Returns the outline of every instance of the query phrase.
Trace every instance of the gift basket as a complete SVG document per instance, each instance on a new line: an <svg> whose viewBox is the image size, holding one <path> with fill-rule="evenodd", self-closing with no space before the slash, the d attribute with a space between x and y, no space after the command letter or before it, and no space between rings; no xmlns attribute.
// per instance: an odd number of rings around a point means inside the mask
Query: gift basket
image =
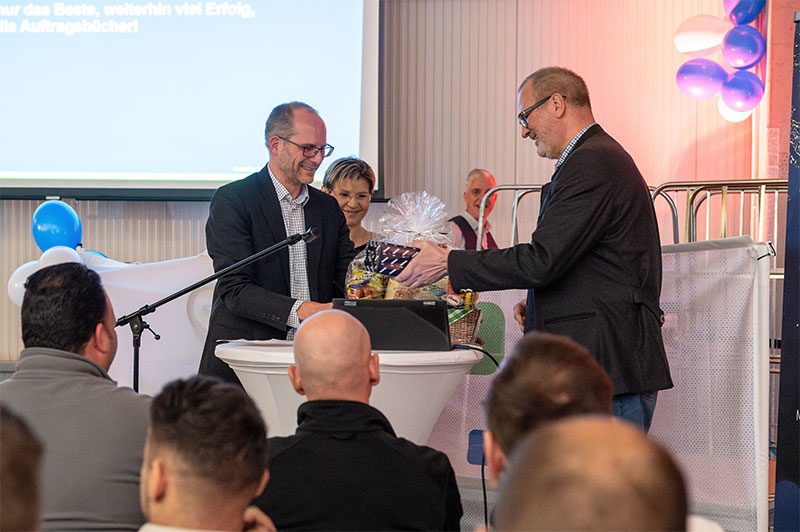
<svg viewBox="0 0 800 532"><path fill-rule="evenodd" d="M474 342L479 328L481 311L475 307L477 293L456 294L450 286L447 278L417 289L410 289L393 279L420 250L409 245L414 241L427 240L444 247L452 246L452 233L449 227L445 205L437 197L424 192L405 193L389 201L385 213L378 221L380 233L385 240L371 240L349 267L346 284L348 298L438 300L445 300L448 305L448 319L452 344L469 344Z"/></svg>

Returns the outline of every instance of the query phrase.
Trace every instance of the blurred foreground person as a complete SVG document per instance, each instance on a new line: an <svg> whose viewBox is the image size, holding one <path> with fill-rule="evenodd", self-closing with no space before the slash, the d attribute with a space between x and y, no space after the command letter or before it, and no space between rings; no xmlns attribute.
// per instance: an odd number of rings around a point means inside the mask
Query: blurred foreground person
<svg viewBox="0 0 800 532"><path fill-rule="evenodd" d="M547 422L579 414L611 414L613 387L607 374L584 347L564 336L538 332L533 332L525 335L514 347L510 356L504 359L500 368L491 383L486 402L486 415L489 429L484 432L484 447L490 483L496 488L510 455L524 436L534 429Z"/></svg>
<svg viewBox="0 0 800 532"><path fill-rule="evenodd" d="M148 522L141 528L140 532L154 532L188 530L239 531L246 530L275 530L268 518L256 508L248 508L250 501L262 492L268 480L266 427L256 405L241 387L211 377L198 376L171 382L154 398L151 408L151 425L148 435L141 475L141 505Z"/></svg>
<svg viewBox="0 0 800 532"><path fill-rule="evenodd" d="M506 531L686 531L687 495L682 474L670 455L639 428L611 417L576 416L545 425L529 434L512 455L495 510L495 529Z"/></svg>
<svg viewBox="0 0 800 532"><path fill-rule="evenodd" d="M0 532L39 530L41 509L40 496L40 467L43 449L41 444L22 418L18 416L0 403L0 510Z"/></svg>

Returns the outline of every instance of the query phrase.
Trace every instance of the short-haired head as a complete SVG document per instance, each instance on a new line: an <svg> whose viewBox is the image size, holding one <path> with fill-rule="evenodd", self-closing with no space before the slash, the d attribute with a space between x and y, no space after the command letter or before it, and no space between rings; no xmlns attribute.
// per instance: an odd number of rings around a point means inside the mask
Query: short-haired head
<svg viewBox="0 0 800 532"><path fill-rule="evenodd" d="M610 414L614 388L606 372L583 346L563 336L539 332L533 332L525 335L514 347L511 354L504 361L492 382L487 396L486 409L488 427L500 448L507 456L526 433L545 422L576 414Z"/></svg>
<svg viewBox="0 0 800 532"><path fill-rule="evenodd" d="M199 487L198 492L206 489L214 491L223 490L234 493L251 490L258 485L267 466L268 456L265 424L254 402L241 387L211 377L198 375L168 383L153 400L150 408L151 422L145 460L151 460L164 451L177 458L181 477Z"/></svg>
<svg viewBox="0 0 800 532"><path fill-rule="evenodd" d="M687 497L683 476L670 454L637 427L612 417L590 416L575 416L544 425L527 436L512 454L495 509L495 529L501 531L568 531L678 531L686 529Z"/></svg>
<svg viewBox="0 0 800 532"><path fill-rule="evenodd" d="M295 134L294 121L295 111L302 110L318 115L318 113L313 107L303 102L293 101L281 104L272 109L265 125L265 143L269 143L271 137L276 135L281 137L288 138Z"/></svg>
<svg viewBox="0 0 800 532"><path fill-rule="evenodd" d="M21 309L21 321L22 337L25 347L47 347L78 353L94 334L98 323L102 323L107 312L107 298L98 274L84 265L76 263L64 263L43 268L29 276L25 285L25 293Z"/></svg>
<svg viewBox="0 0 800 532"><path fill-rule="evenodd" d="M371 353L371 344L368 332L358 320L349 314L338 310L327 310L313 315L302 323L295 336L294 350L296 366L290 367L290 376L297 391L308 396L308 400L327 399L354 400L368 403L371 387L378 383L378 356Z"/></svg>
<svg viewBox="0 0 800 532"><path fill-rule="evenodd" d="M42 445L24 420L4 405L0 404L0 501L2 501L2 512L0 512L0 530L38 530L40 519L40 467L43 450Z"/></svg>
<svg viewBox="0 0 800 532"><path fill-rule="evenodd" d="M521 82L518 92L531 91L533 96L532 100L537 101L553 94L560 94L565 97L568 103L574 106L591 108L590 100L587 86L582 78L574 72L566 68L553 66L540 69L529 75Z"/></svg>
<svg viewBox="0 0 800 532"><path fill-rule="evenodd" d="M476 221L479 217L480 205L483 197L488 190L497 185L494 177L489 171L478 168L474 168L468 173L466 181L466 188L463 194L463 198L465 202L465 209ZM494 193L487 200L485 208L485 216L489 216L493 209L498 195Z"/></svg>
<svg viewBox="0 0 800 532"><path fill-rule="evenodd" d="M376 177L373 170L369 164L365 161L356 157L344 157L336 160L326 170L323 180L323 187L328 191L333 191L336 185L345 180L350 180L355 181L363 179L369 184L369 190L371 195L374 190Z"/></svg>

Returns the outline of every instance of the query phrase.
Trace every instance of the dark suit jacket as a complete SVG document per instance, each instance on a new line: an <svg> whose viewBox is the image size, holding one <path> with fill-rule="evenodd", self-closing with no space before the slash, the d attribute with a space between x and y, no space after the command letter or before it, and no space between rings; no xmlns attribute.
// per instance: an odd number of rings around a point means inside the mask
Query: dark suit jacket
<svg viewBox="0 0 800 532"><path fill-rule="evenodd" d="M587 347L608 372L617 394L648 392L672 387L661 334L662 312L659 307L662 271L660 245L657 222L647 186L630 155L596 124L586 132L543 192L539 221L529 243L506 249L477 252L452 251L448 260L450 281L454 289L494 290L516 288L529 289L525 330L540 330L568 336Z"/></svg>
<svg viewBox="0 0 800 532"><path fill-rule="evenodd" d="M232 382L238 382L234 372L213 354L217 339L259 339L286 338L286 322L295 301L290 295L289 250L285 248L274 255L265 257L246 267L219 279L214 291L209 328L198 373L214 375ZM261 171L219 188L213 196L206 228L207 250L213 261L214 270L218 271L286 238L285 226L275 190L266 165ZM314 227L319 238L307 244L307 271L312 302L329 302L335 297L343 297L346 270L355 253L343 215L334 198L308 186L309 199L304 208L305 228Z"/></svg>

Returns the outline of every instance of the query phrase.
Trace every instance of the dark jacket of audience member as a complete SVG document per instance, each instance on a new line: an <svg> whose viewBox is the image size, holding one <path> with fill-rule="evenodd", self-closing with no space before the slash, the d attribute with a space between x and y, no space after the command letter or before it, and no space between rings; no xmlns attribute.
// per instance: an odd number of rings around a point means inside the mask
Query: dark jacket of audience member
<svg viewBox="0 0 800 532"><path fill-rule="evenodd" d="M380 382L378 355L371 353L369 335L361 323L345 312L331 310L316 314L302 323L297 333L294 346L296 365L289 368L289 376L295 391L309 398L298 410L299 427L293 436L270 439L270 481L256 504L272 518L278 530L458 530L462 509L454 472L445 454L396 436L388 420L368 403L372 387Z"/></svg>

